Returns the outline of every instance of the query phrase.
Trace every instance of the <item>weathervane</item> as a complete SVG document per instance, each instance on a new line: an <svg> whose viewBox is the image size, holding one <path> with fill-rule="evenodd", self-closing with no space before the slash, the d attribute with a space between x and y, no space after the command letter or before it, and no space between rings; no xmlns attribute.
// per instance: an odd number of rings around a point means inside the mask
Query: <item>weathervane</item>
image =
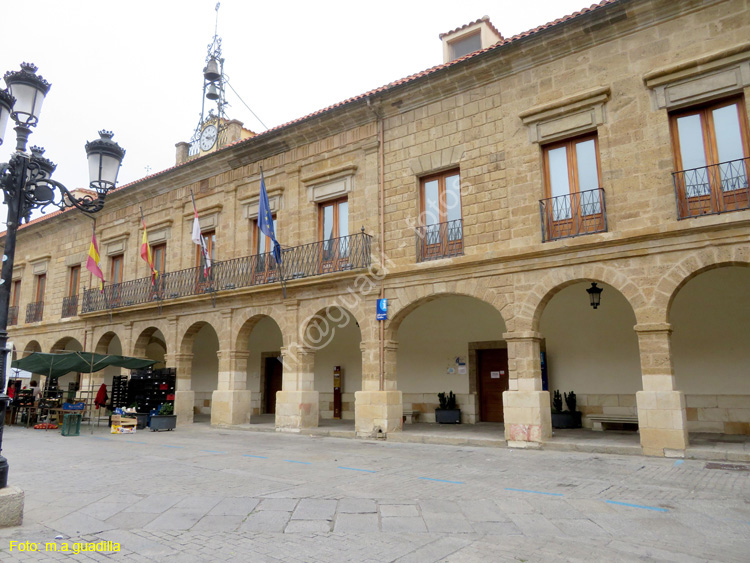
<svg viewBox="0 0 750 563"><path fill-rule="evenodd" d="M207 47L206 65L202 72L204 76L201 116L190 143L189 156L195 156L202 152L209 152L213 147L220 148L225 141L226 121L225 109L227 105L225 93L226 78L224 74L224 59L221 54L221 39L218 35L218 12L221 4L217 2L215 7L216 13L215 31L212 42ZM210 107L207 111L206 99L210 102L216 102L216 108Z"/></svg>

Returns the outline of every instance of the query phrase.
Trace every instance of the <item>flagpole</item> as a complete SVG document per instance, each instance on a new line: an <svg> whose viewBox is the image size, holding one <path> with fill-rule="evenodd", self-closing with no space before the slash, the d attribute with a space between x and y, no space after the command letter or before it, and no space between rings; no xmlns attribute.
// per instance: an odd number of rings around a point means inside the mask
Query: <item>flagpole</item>
<svg viewBox="0 0 750 563"><path fill-rule="evenodd" d="M210 262L207 252L207 247L202 232L199 228L199 244L204 263L204 276L207 280L209 293L211 294L212 306L214 309L216 306L216 300L215 293L213 290L213 266ZM195 226L195 221L198 217L197 207L195 201L194 195L190 187L190 193L192 202L194 209L194 224Z"/></svg>

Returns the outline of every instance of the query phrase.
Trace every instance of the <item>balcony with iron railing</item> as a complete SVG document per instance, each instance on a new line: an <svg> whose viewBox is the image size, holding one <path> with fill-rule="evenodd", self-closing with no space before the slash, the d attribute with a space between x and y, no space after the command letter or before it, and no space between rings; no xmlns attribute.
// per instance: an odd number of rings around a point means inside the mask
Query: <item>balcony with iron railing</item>
<svg viewBox="0 0 750 563"><path fill-rule="evenodd" d="M96 288L84 290L82 313L86 313L131 306L248 287L312 277L337 272L369 268L371 261L371 236L362 232L349 236L283 249L279 265L271 252L212 263L210 271L206 272L201 268L191 268L158 276L155 282L149 277L106 286L103 291Z"/></svg>
<svg viewBox="0 0 750 563"><path fill-rule="evenodd" d="M78 307L78 295L71 295L63 298L62 309L62 318L72 317L77 315Z"/></svg>
<svg viewBox="0 0 750 563"><path fill-rule="evenodd" d="M461 218L451 221L416 228L416 261L421 262L464 255L463 234L463 222Z"/></svg>
<svg viewBox="0 0 750 563"><path fill-rule="evenodd" d="M39 301L27 304L26 315L26 323L38 322L42 321L43 317L44 301Z"/></svg>
<svg viewBox="0 0 750 563"><path fill-rule="evenodd" d="M18 324L18 318L19 306L10 306L8 310L8 317L7 326L13 326Z"/></svg>
<svg viewBox="0 0 750 563"><path fill-rule="evenodd" d="M542 228L542 242L607 231L607 221L604 188L592 189L540 200L540 209Z"/></svg>
<svg viewBox="0 0 750 563"><path fill-rule="evenodd" d="M678 212L678 219L689 218L741 210L750 209L750 191L747 172L750 158L743 158L713 165L674 172L673 176Z"/></svg>

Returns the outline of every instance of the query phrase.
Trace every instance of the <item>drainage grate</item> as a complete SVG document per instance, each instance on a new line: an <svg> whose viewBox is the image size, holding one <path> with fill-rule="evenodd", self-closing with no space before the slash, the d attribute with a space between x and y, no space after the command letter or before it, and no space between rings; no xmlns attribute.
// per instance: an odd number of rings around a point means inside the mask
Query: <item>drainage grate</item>
<svg viewBox="0 0 750 563"><path fill-rule="evenodd" d="M721 463L710 462L705 465L705 469L716 469L734 471L750 471L750 466L746 465L740 465Z"/></svg>

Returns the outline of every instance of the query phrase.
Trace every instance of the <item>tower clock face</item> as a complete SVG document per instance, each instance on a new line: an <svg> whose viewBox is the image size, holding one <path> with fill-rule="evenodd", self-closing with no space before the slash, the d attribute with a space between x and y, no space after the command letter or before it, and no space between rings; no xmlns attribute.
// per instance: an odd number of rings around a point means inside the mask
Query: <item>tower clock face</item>
<svg viewBox="0 0 750 563"><path fill-rule="evenodd" d="M216 125L209 125L202 130L200 138L200 147L202 151L207 151L213 147L216 142L217 138L218 131Z"/></svg>

